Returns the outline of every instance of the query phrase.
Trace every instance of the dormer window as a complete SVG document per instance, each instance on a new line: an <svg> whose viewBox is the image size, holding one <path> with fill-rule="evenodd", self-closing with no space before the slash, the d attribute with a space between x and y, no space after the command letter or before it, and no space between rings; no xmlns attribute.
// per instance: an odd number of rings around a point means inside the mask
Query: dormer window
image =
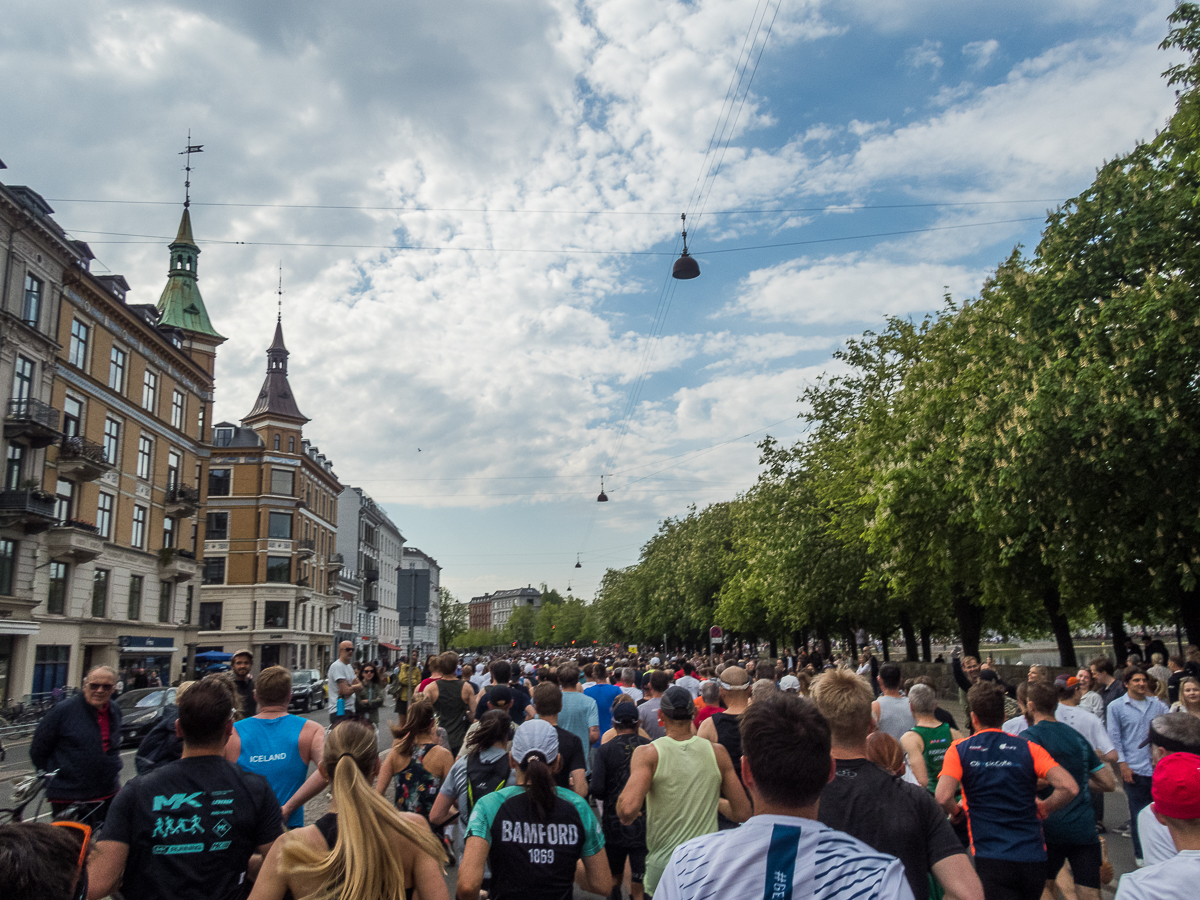
<svg viewBox="0 0 1200 900"><path fill-rule="evenodd" d="M233 437L233 428L216 428L214 431L214 446L224 447L231 444Z"/></svg>

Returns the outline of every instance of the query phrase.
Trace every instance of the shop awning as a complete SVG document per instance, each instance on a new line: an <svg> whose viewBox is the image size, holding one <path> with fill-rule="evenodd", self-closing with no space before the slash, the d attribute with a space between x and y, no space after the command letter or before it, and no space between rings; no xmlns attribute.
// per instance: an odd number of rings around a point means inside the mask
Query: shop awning
<svg viewBox="0 0 1200 900"><path fill-rule="evenodd" d="M160 655L178 652L177 646L149 647L133 647L125 646L119 648L120 654L139 654Z"/></svg>
<svg viewBox="0 0 1200 900"><path fill-rule="evenodd" d="M39 622L23 621L0 620L0 634L23 635L35 634L39 633L40 629Z"/></svg>
<svg viewBox="0 0 1200 900"><path fill-rule="evenodd" d="M377 646L394 651L403 651L402 647L387 642L379 641Z"/></svg>

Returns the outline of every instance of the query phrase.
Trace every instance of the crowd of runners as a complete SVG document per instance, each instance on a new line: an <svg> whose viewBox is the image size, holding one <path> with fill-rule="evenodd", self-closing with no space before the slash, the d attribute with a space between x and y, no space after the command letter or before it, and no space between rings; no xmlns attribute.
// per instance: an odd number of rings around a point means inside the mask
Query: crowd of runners
<svg viewBox="0 0 1200 900"><path fill-rule="evenodd" d="M291 673L272 666L251 677L252 658L229 674L189 683L137 753L138 776L120 786L120 710L110 701L118 676L104 666L89 672L83 692L48 715L30 745L34 765L59 772L47 792L58 814L88 808L85 823L0 825L0 879L6 900L91 898L237 900L448 898L446 872L455 867L458 900L566 900L578 888L617 900L729 897L1011 900L1072 895L1096 900L1113 876L1104 845L1103 794L1122 785L1138 869L1120 877L1117 900L1195 898L1200 884L1200 653L1194 648L1155 671L1132 662L1117 672L1107 656L1057 678L1035 665L1021 684L1005 684L994 669L970 656L950 660L964 721L939 704L939 683L927 676L906 680L896 664L800 652L774 660L729 656L580 657L572 655L437 656L391 666L355 662L348 642L328 672L330 727L290 714ZM304 804L324 793L328 810L305 825ZM380 754L379 728L391 729L391 746Z"/></svg>

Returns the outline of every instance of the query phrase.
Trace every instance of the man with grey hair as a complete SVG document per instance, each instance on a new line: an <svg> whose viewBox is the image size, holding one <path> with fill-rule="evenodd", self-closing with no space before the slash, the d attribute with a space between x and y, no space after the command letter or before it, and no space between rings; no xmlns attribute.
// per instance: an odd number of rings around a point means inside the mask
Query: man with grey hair
<svg viewBox="0 0 1200 900"><path fill-rule="evenodd" d="M117 681L117 674L110 666L97 666L89 672L80 693L52 707L38 725L29 748L30 760L38 770L57 770L58 774L48 785L46 793L56 816L73 803L92 803L97 807L88 820L94 827L103 823L113 798L120 789L119 774L122 767L120 753L122 713L111 700Z"/></svg>
<svg viewBox="0 0 1200 900"><path fill-rule="evenodd" d="M1150 748L1152 766L1157 767L1162 759L1174 753L1183 752L1200 755L1200 719L1185 712L1176 712L1157 716L1152 720L1146 742ZM1160 822L1154 814L1153 805L1148 805L1139 812L1137 823L1146 865L1150 866L1175 857L1179 852L1166 825Z"/></svg>
<svg viewBox="0 0 1200 900"><path fill-rule="evenodd" d="M778 689L773 679L760 679L755 682L751 688L751 701L760 701L775 693Z"/></svg>
<svg viewBox="0 0 1200 900"><path fill-rule="evenodd" d="M619 676L620 684L618 685L623 693L631 697L636 703L640 703L644 699L644 694L636 685L636 672L634 668L627 666L619 668Z"/></svg>
<svg viewBox="0 0 1200 900"><path fill-rule="evenodd" d="M931 794L935 792L945 753L954 741L963 738L962 734L937 718L938 699L935 691L926 684L916 684L909 690L908 701L915 725L901 736L900 743L906 754L909 766L917 783L926 787Z"/></svg>

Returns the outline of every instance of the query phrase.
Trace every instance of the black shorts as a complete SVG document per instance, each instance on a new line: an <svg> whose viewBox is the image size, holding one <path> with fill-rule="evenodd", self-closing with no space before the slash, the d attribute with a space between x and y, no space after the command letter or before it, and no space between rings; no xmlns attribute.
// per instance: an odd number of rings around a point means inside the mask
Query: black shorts
<svg viewBox="0 0 1200 900"><path fill-rule="evenodd" d="M623 877L626 859L628 858L630 865L632 883L642 884L644 880L647 851L645 847L630 849L607 844L605 848L611 873L618 884Z"/></svg>
<svg viewBox="0 0 1200 900"><path fill-rule="evenodd" d="M1098 842L1084 845L1046 843L1047 859L1046 880L1053 880L1061 869L1065 860L1070 862L1073 879L1077 885L1099 890L1101 886L1099 873L1102 860L1102 845Z"/></svg>
<svg viewBox="0 0 1200 900"><path fill-rule="evenodd" d="M1045 862L1021 862L988 858L981 858L977 856L975 860L976 872L984 889L984 894L987 900L1040 900L1045 886L1047 866Z"/></svg>

